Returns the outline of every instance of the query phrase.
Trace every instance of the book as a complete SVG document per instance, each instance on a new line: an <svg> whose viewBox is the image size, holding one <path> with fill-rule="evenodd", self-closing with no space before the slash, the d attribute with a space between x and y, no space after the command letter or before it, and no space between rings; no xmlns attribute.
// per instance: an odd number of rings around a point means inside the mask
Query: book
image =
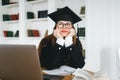
<svg viewBox="0 0 120 80"><path fill-rule="evenodd" d="M101 70L96 72L93 74L92 74L87 71L83 69L77 68L75 72L71 74L75 75L74 76L73 80L109 80L109 78L108 74L104 71Z"/></svg>
<svg viewBox="0 0 120 80"><path fill-rule="evenodd" d="M27 32L28 33L28 37L39 37L40 35L39 31L34 29L28 29Z"/></svg>
<svg viewBox="0 0 120 80"><path fill-rule="evenodd" d="M19 13L15 14L10 14L12 15L7 14L3 14L3 21L8 21L15 20L19 20Z"/></svg>
<svg viewBox="0 0 120 80"><path fill-rule="evenodd" d="M85 14L85 6L82 6L80 12L80 14Z"/></svg>
<svg viewBox="0 0 120 80"><path fill-rule="evenodd" d="M32 30L33 36L35 37L39 37L40 35L39 31L37 30Z"/></svg>
<svg viewBox="0 0 120 80"><path fill-rule="evenodd" d="M27 19L34 19L35 17L34 18L34 13L32 12L27 12Z"/></svg>
<svg viewBox="0 0 120 80"><path fill-rule="evenodd" d="M78 67L74 73L71 73L75 76L73 80L82 80L83 79L88 80L92 80L92 75L86 71L82 69L79 68Z"/></svg>
<svg viewBox="0 0 120 80"><path fill-rule="evenodd" d="M7 31L3 31L4 37L7 37Z"/></svg>
<svg viewBox="0 0 120 80"><path fill-rule="evenodd" d="M4 33L4 37L14 37L13 31L5 30L2 32Z"/></svg>
<svg viewBox="0 0 120 80"><path fill-rule="evenodd" d="M42 10L38 11L38 18L46 18L48 14L48 10Z"/></svg>
<svg viewBox="0 0 120 80"><path fill-rule="evenodd" d="M3 14L3 21L10 21L10 16L7 14Z"/></svg>
<svg viewBox="0 0 120 80"><path fill-rule="evenodd" d="M18 20L18 15L16 14L10 14L12 15L8 15L10 16L10 20Z"/></svg>
<svg viewBox="0 0 120 80"><path fill-rule="evenodd" d="M85 37L85 28L77 28L77 36L80 37Z"/></svg>
<svg viewBox="0 0 120 80"><path fill-rule="evenodd" d="M7 31L7 37L14 37L14 35L13 31Z"/></svg>
<svg viewBox="0 0 120 80"><path fill-rule="evenodd" d="M19 37L19 30L17 30L15 34L15 37Z"/></svg>
<svg viewBox="0 0 120 80"><path fill-rule="evenodd" d="M27 32L28 37L33 37L33 35L32 30L28 29Z"/></svg>
<svg viewBox="0 0 120 80"><path fill-rule="evenodd" d="M4 37L19 37L19 30L17 30L14 36L14 32L9 30L5 30L3 31Z"/></svg>
<svg viewBox="0 0 120 80"><path fill-rule="evenodd" d="M8 5L10 1L8 0L2 0L2 5Z"/></svg>
<svg viewBox="0 0 120 80"><path fill-rule="evenodd" d="M42 70L42 72L50 75L61 75L61 76L73 74L72 73L77 69L66 65L62 65L64 66L61 66L58 68L50 70Z"/></svg>

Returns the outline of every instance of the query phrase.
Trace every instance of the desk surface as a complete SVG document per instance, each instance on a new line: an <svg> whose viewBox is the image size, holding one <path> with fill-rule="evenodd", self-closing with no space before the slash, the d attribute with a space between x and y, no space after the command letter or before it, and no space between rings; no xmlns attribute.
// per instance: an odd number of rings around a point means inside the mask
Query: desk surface
<svg viewBox="0 0 120 80"><path fill-rule="evenodd" d="M71 75L68 75L64 76L64 79L61 80L72 80L73 76Z"/></svg>

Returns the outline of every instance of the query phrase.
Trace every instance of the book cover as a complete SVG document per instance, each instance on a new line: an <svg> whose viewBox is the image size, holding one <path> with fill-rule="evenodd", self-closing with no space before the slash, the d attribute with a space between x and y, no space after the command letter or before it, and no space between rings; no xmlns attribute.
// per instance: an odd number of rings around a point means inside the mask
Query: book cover
<svg viewBox="0 0 120 80"><path fill-rule="evenodd" d="M8 5L10 1L8 0L2 0L2 5Z"/></svg>
<svg viewBox="0 0 120 80"><path fill-rule="evenodd" d="M10 15L10 20L18 20L18 16L19 15L14 14Z"/></svg>
<svg viewBox="0 0 120 80"><path fill-rule="evenodd" d="M13 31L7 31L7 37L14 37Z"/></svg>
<svg viewBox="0 0 120 80"><path fill-rule="evenodd" d="M2 31L4 32L4 36L7 37L14 37L13 31L11 31L5 30L7 31Z"/></svg>
<svg viewBox="0 0 120 80"><path fill-rule="evenodd" d="M46 18L48 14L48 10L45 10L43 11L44 15L43 13L44 16L42 17Z"/></svg>
<svg viewBox="0 0 120 80"><path fill-rule="evenodd" d="M35 37L39 37L40 35L39 31L37 30L32 30L32 32L34 36Z"/></svg>
<svg viewBox="0 0 120 80"><path fill-rule="evenodd" d="M80 14L85 14L85 6L82 6L80 12Z"/></svg>
<svg viewBox="0 0 120 80"><path fill-rule="evenodd" d="M28 37L39 37L40 35L39 31L34 29L28 29L27 32L28 33Z"/></svg>
<svg viewBox="0 0 120 80"><path fill-rule="evenodd" d="M17 15L17 20L19 20L19 13L15 14Z"/></svg>
<svg viewBox="0 0 120 80"><path fill-rule="evenodd" d="M7 37L7 31L3 31L4 37Z"/></svg>
<svg viewBox="0 0 120 80"><path fill-rule="evenodd" d="M3 14L3 21L7 21L7 14Z"/></svg>
<svg viewBox="0 0 120 80"><path fill-rule="evenodd" d="M43 18L44 15L43 11L38 11L38 18Z"/></svg>
<svg viewBox="0 0 120 80"><path fill-rule="evenodd" d="M46 18L48 14L48 10L40 10L42 11L38 11L38 18Z"/></svg>
<svg viewBox="0 0 120 80"><path fill-rule="evenodd" d="M34 35L33 36L32 30L28 29L27 32L28 37L33 37Z"/></svg>
<svg viewBox="0 0 120 80"><path fill-rule="evenodd" d="M17 30L15 34L15 37L19 37L19 30Z"/></svg>
<svg viewBox="0 0 120 80"><path fill-rule="evenodd" d="M77 36L80 37L85 37L85 28L77 28Z"/></svg>
<svg viewBox="0 0 120 80"><path fill-rule="evenodd" d="M34 19L34 13L32 12L27 12L27 19Z"/></svg>
<svg viewBox="0 0 120 80"><path fill-rule="evenodd" d="M10 15L6 14L3 14L3 21L10 21Z"/></svg>

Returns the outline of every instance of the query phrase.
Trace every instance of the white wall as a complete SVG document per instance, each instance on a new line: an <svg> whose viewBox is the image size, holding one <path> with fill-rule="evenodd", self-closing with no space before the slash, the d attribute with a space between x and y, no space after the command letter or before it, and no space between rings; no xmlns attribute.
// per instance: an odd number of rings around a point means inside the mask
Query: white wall
<svg viewBox="0 0 120 80"><path fill-rule="evenodd" d="M87 18L86 39L87 44L86 42L87 47L86 54L86 64L84 68L95 72L99 70L103 70L107 72L108 72L109 76L110 74L111 80L120 80L119 72L120 72L119 67L118 69L117 58L118 49L120 46L120 21L119 23L120 19L120 4L119 6L120 0L89 0L91 1L87 1L86 8L87 6L86 15Z"/></svg>

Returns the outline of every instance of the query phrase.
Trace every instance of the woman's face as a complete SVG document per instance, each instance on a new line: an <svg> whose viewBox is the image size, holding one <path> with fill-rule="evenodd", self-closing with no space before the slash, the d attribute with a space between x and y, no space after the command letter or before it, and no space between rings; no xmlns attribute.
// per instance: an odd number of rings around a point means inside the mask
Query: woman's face
<svg viewBox="0 0 120 80"><path fill-rule="evenodd" d="M56 28L60 30L60 35L64 37L66 37L70 32L71 27L72 29L72 23L69 21L58 21Z"/></svg>

